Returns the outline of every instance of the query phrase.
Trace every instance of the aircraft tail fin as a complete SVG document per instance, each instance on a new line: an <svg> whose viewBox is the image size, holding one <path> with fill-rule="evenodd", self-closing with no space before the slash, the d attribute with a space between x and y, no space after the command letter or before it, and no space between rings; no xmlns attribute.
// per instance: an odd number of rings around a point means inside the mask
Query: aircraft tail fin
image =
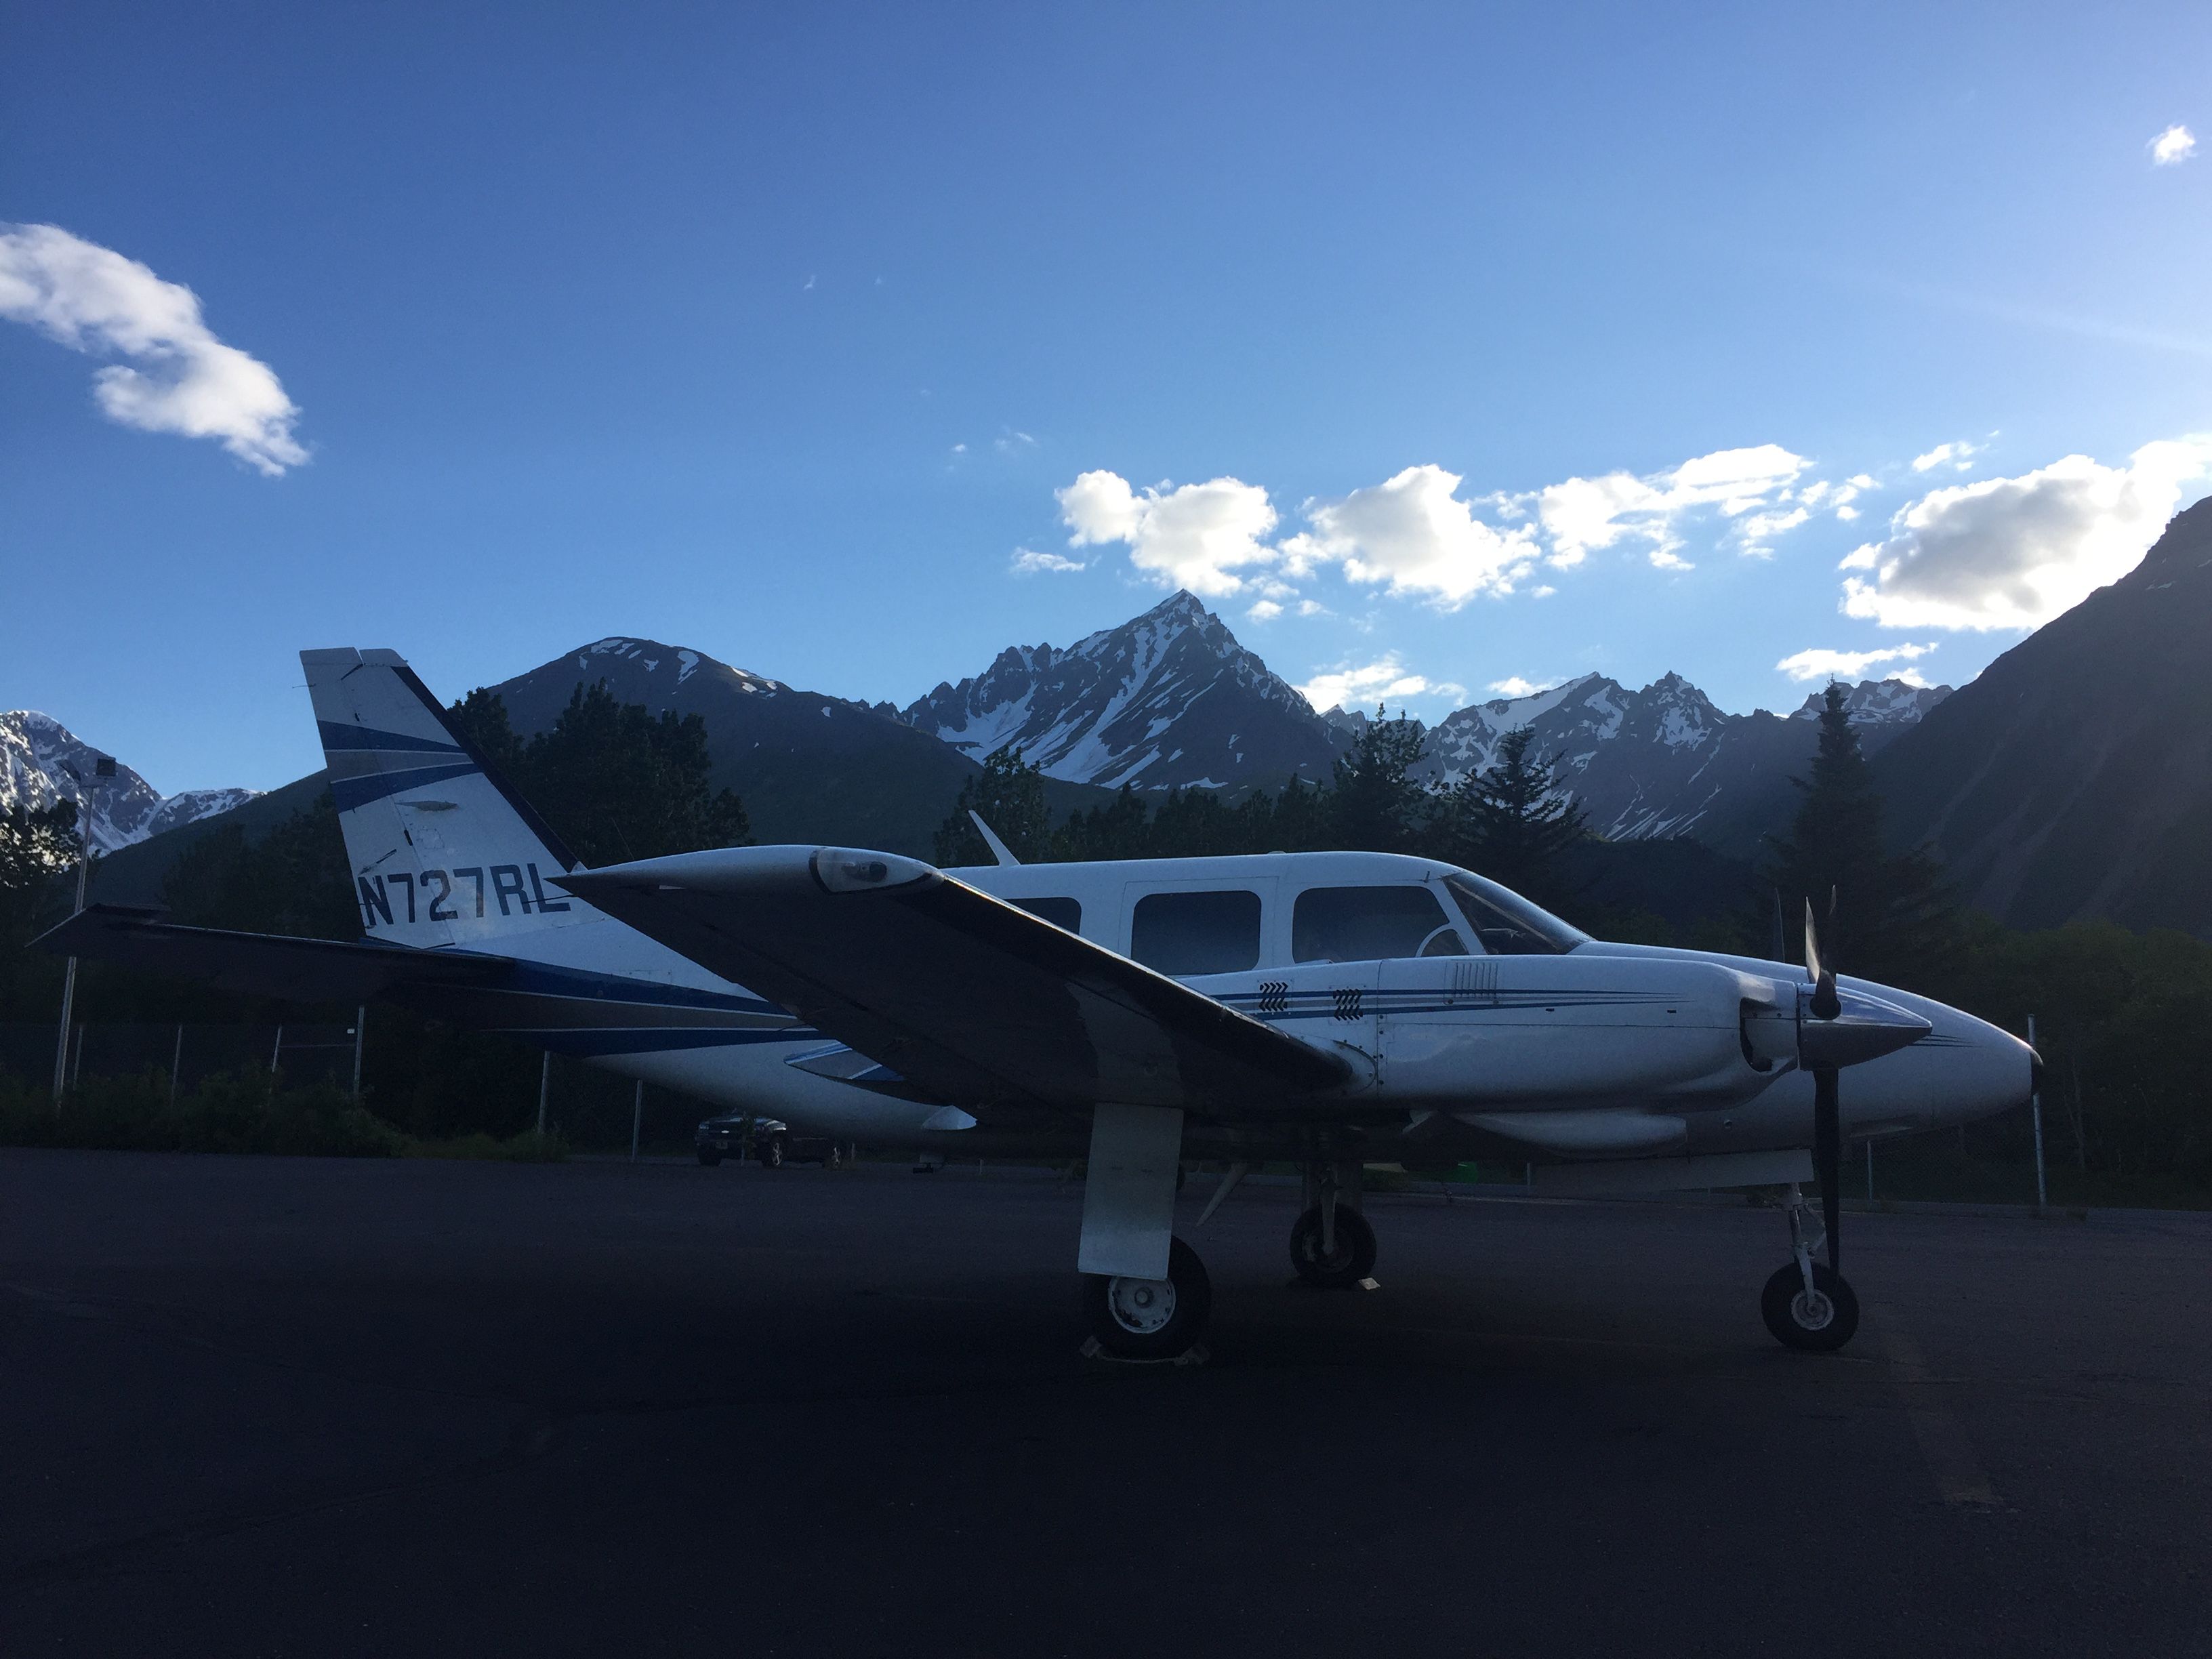
<svg viewBox="0 0 2212 1659"><path fill-rule="evenodd" d="M410 945L497 949L520 933L573 924L592 915L588 906L545 882L580 866L556 835L502 779L403 659L392 651L345 648L301 652L365 933L370 937Z"/></svg>

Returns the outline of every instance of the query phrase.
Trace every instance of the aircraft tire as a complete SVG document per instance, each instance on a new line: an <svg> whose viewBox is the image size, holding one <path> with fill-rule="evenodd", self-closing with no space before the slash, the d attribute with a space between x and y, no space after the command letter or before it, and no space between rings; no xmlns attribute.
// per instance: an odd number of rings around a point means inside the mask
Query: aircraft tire
<svg viewBox="0 0 2212 1659"><path fill-rule="evenodd" d="M1373 1230L1360 1212L1340 1204L1334 1223L1336 1250L1333 1257L1322 1255L1322 1216L1318 1205L1304 1212L1294 1225L1290 1238L1290 1255L1301 1280L1319 1288L1349 1289L1371 1275L1376 1255L1376 1240Z"/></svg>
<svg viewBox="0 0 2212 1659"><path fill-rule="evenodd" d="M758 1161L764 1169L775 1170L781 1167L784 1160L783 1142L780 1137L771 1137L756 1148Z"/></svg>
<svg viewBox="0 0 2212 1659"><path fill-rule="evenodd" d="M708 1167L716 1167L722 1160L722 1153L718 1150L702 1148L697 1151L698 1162L702 1165Z"/></svg>
<svg viewBox="0 0 2212 1659"><path fill-rule="evenodd" d="M1822 1263L1815 1262L1812 1267L1814 1287L1826 1301L1826 1310L1808 1310L1804 1302L1802 1273L1794 1261L1778 1270L1768 1279L1761 1297L1761 1314L1771 1334L1784 1346L1803 1352L1834 1352L1849 1342L1857 1328L1860 1313L1856 1297L1849 1283Z"/></svg>
<svg viewBox="0 0 2212 1659"><path fill-rule="evenodd" d="M1164 1282L1085 1274L1081 1294L1086 1324L1100 1347L1121 1358L1137 1360L1168 1360L1182 1355L1200 1339L1211 1318L1210 1279L1197 1252L1178 1237L1171 1240L1168 1278Z"/></svg>

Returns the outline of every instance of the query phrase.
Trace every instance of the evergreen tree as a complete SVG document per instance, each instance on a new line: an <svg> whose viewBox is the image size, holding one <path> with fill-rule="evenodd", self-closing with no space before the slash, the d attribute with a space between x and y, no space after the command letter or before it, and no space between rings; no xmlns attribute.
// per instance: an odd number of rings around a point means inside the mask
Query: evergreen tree
<svg viewBox="0 0 2212 1659"><path fill-rule="evenodd" d="M1408 776L1425 752L1423 727L1401 714L1396 720L1386 720L1379 705L1374 720L1365 724L1352 747L1337 757L1329 798L1329 831L1337 849L1392 852L1410 851L1424 822L1425 802L1423 789Z"/></svg>
<svg viewBox="0 0 2212 1659"><path fill-rule="evenodd" d="M1808 899L1818 919L1823 956L1842 972L1909 988L1941 972L1958 947L1961 922L1936 862L1922 850L1891 856L1884 847L1881 801L1849 716L1844 687L1832 681L1825 694L1816 753L1808 777L1792 780L1802 797L1788 836L1768 838L1767 884L1780 897L1785 940L1802 961L1802 921Z"/></svg>
<svg viewBox="0 0 2212 1659"><path fill-rule="evenodd" d="M325 790L305 811L298 811L252 842L236 824L220 827L187 845L163 879L162 900L173 921L188 925L234 927L255 932L337 939L355 939L361 932L357 903L331 794Z"/></svg>
<svg viewBox="0 0 2212 1659"><path fill-rule="evenodd" d="M552 728L524 742L514 733L501 698L481 688L453 705L451 713L477 748L547 821L587 866L714 848L750 844L751 829L742 802L733 792L711 784L712 763L702 716L666 711L654 716L641 704L621 704L603 682L578 686Z"/></svg>
<svg viewBox="0 0 2212 1659"><path fill-rule="evenodd" d="M1051 856L1056 860L1071 861L1131 859L1151 856L1150 823L1146 808L1132 785L1124 783L1109 804L1074 812L1051 838Z"/></svg>
<svg viewBox="0 0 2212 1659"><path fill-rule="evenodd" d="M1571 897L1560 864L1568 849L1589 836L1584 814L1559 787L1551 759L1531 752L1533 732L1525 726L1504 735L1493 764L1486 772L1470 770L1455 788L1442 795L1438 817L1440 856L1498 882L1548 908Z"/></svg>
<svg viewBox="0 0 2212 1659"><path fill-rule="evenodd" d="M1041 769L1028 763L1011 743L988 756L980 773L963 781L952 811L934 832L934 861L940 866L988 865L996 860L969 816L971 811L981 816L1014 855L1025 862L1046 860L1051 850L1050 820Z"/></svg>
<svg viewBox="0 0 2212 1659"><path fill-rule="evenodd" d="M1293 774L1270 803L1270 824L1264 847L1254 849L1292 852L1327 849L1334 840L1334 805L1328 787L1307 784Z"/></svg>
<svg viewBox="0 0 2212 1659"><path fill-rule="evenodd" d="M0 815L0 928L4 928L7 944L26 937L42 910L63 908L52 901L59 878L74 872L80 852L76 831L77 807L74 801L63 798L40 810L18 803Z"/></svg>

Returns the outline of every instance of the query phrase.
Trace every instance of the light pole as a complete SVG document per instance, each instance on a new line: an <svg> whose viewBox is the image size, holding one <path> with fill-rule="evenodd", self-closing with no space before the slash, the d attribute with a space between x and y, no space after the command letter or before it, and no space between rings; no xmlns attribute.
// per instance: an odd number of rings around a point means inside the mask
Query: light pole
<svg viewBox="0 0 2212 1659"><path fill-rule="evenodd" d="M53 1096L57 1112L62 1108L67 1080L67 1061L72 1021L75 984L78 959L73 955L67 958L54 1073ZM90 868L92 810L85 779L66 763L63 768L78 785L76 799L80 838L80 857L74 914L81 914L85 908ZM95 757L94 781L112 781L117 774L114 758L102 755Z"/></svg>

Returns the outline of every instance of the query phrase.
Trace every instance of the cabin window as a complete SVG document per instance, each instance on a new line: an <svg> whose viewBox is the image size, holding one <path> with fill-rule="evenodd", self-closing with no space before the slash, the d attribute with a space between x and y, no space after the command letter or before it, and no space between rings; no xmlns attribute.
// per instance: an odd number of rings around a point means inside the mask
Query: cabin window
<svg viewBox="0 0 2212 1659"><path fill-rule="evenodd" d="M1054 925L1073 933L1080 933L1081 907L1078 899L1062 896L1046 896L1012 900L1016 906Z"/></svg>
<svg viewBox="0 0 2212 1659"><path fill-rule="evenodd" d="M1506 888L1468 872L1455 872L1445 877L1445 884L1478 935L1485 951L1492 954L1564 954L1589 941L1589 936Z"/></svg>
<svg viewBox="0 0 2212 1659"><path fill-rule="evenodd" d="M1351 962L1422 956L1462 956L1469 952L1458 925L1451 921L1433 893L1425 885L1310 888L1297 896L1293 909L1292 953L1295 962Z"/></svg>
<svg viewBox="0 0 2212 1659"><path fill-rule="evenodd" d="M1131 957L1160 973L1177 976L1245 971L1257 966L1261 950L1261 902L1257 892L1242 890L1152 893L1139 899L1133 912Z"/></svg>

